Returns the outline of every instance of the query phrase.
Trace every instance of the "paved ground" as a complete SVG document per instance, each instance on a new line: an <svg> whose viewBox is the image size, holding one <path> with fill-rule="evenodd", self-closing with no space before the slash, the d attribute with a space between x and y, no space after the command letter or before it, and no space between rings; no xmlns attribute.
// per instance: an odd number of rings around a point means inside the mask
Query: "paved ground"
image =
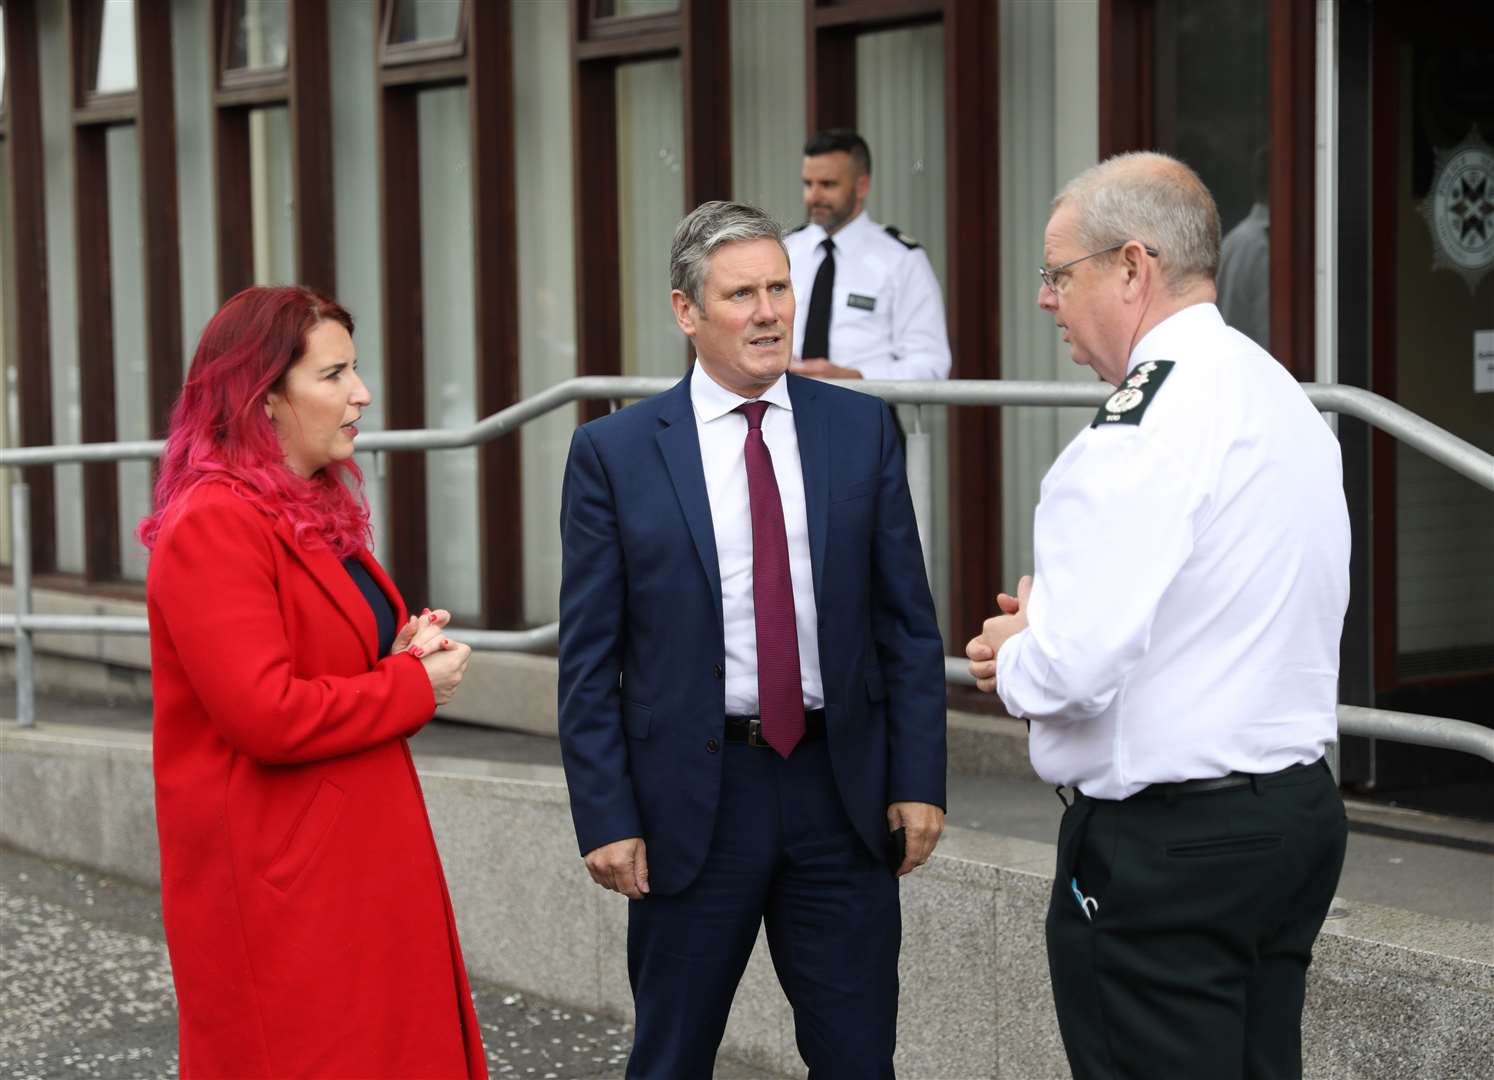
<svg viewBox="0 0 1494 1080"><path fill-rule="evenodd" d="M1351 831L1339 895L1345 903L1357 901L1494 926L1494 824L1435 816L1378 803L1349 802ZM1054 842L1063 807L1051 788L1037 781L955 774L949 776L949 824L1047 843ZM417 759L434 757L474 759L560 767L559 745L556 739L475 725L437 721L427 726L410 743ZM83 704L50 697L38 701L39 721L150 731L151 720L148 704ZM7 700L0 696L0 723L12 711Z"/></svg>
<svg viewBox="0 0 1494 1080"><path fill-rule="evenodd" d="M90 1077L111 1080L153 1080L177 1075L177 1030L175 1004L156 891L0 846L0 1080L46 1080ZM629 1025L536 999L480 981L472 987L491 1075L497 1080L621 1077L631 1039ZM744 1080L762 1075L733 1062L722 1061L717 1077Z"/></svg>

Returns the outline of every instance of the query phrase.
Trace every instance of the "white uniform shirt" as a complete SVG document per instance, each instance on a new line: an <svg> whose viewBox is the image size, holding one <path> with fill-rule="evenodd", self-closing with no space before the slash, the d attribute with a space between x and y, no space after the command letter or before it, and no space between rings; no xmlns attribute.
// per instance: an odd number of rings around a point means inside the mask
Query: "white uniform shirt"
<svg viewBox="0 0 1494 1080"><path fill-rule="evenodd" d="M723 388L697 362L691 375L691 398L696 421L719 566L725 646L725 707L727 715L755 715L759 713L755 613L753 590L753 534L745 456L747 417L732 410L751 401ZM758 399L770 403L762 422L763 437L771 457L784 515L794 602L802 690L806 708L820 708L824 703L817 634L818 620L814 591L802 468L791 403L785 378L781 378Z"/></svg>
<svg viewBox="0 0 1494 1080"><path fill-rule="evenodd" d="M943 379L949 376L951 361L943 302L938 282L923 248L908 246L862 212L835 233L835 273L830 320L828 361L855 369L868 379ZM814 281L825 255L825 228L809 223L785 235L796 305L793 341L795 356L803 358L802 347Z"/></svg>
<svg viewBox="0 0 1494 1080"><path fill-rule="evenodd" d="M1225 325L1213 304L1197 304L1177 313L1147 333L1129 358L1128 377L1142 380L1148 361L1174 361L1163 382L1143 388L1148 399L1137 423L1103 422L1083 430L1063 451L1043 480L1035 521L1036 565L1026 630L1005 641L997 657L998 692L1011 715L1031 719L1030 749L1035 770L1049 783L1073 785L1092 798L1122 799L1151 783L1217 777L1234 770L1263 774L1319 758L1334 735L1340 636L1348 598L1349 530L1338 443L1293 378L1250 339Z"/></svg>

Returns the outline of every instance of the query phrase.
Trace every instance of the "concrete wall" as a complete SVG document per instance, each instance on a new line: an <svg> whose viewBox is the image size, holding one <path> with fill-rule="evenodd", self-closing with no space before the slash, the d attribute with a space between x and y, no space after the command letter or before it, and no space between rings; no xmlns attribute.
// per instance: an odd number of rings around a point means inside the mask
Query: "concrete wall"
<svg viewBox="0 0 1494 1080"><path fill-rule="evenodd" d="M1041 931L1053 860L1053 847L951 828L932 862L906 881L903 889L904 937L898 1068L904 1078L993 1077L1028 1080L1067 1076L1052 1010ZM427 758L421 774L455 905L467 961L474 974L545 997L624 1018L630 1012L623 946L627 903L590 884L575 849L563 786L557 769ZM1494 1054L1494 945L1486 928L1357 904L1348 918L1330 922L1317 948L1304 1027L1308 1077L1388 1079L1483 1077ZM148 737L52 726L41 732L0 731L0 842L154 884L157 874ZM762 947L744 977L727 1035L729 1052L771 1071L802 1076L794 1048L791 1019Z"/></svg>

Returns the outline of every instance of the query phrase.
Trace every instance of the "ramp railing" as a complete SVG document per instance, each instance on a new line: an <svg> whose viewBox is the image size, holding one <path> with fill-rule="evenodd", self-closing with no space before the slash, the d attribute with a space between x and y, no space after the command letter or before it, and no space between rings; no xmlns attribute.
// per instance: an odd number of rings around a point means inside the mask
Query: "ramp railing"
<svg viewBox="0 0 1494 1080"><path fill-rule="evenodd" d="M1113 390L1101 384L991 380L911 381L851 380L839 385L919 409L906 443L909 483L926 560L932 550L933 466L930 435L924 430L923 407L937 405L1098 407ZM359 437L358 451L371 453L441 450L482 445L516 431L530 421L574 402L604 400L617 404L663 392L678 382L673 378L586 376L564 381L463 428L369 432ZM12 486L12 548L16 614L0 614L0 631L15 634L17 723L26 728L35 723L34 633L59 633L148 635L147 619L140 617L37 614L32 609L29 486L18 482ZM1388 399L1359 388L1334 384L1303 384L1308 397L1320 411L1357 417L1494 493L1494 456ZM1338 706L1339 733L1456 750L1494 761L1494 728L1454 719L1343 705ZM159 440L0 449L0 467L23 467L155 459L161 454L165 442ZM453 632L476 650L540 653L558 642L558 622L513 632L455 628ZM946 678L951 684L974 685L964 658L947 657Z"/></svg>

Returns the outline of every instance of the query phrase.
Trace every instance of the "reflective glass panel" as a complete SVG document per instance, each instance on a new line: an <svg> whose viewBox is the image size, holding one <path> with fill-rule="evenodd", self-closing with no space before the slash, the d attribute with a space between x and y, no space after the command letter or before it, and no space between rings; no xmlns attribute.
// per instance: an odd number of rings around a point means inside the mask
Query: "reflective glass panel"
<svg viewBox="0 0 1494 1080"><path fill-rule="evenodd" d="M1161 0L1156 15L1156 140L1159 147L1193 166L1213 194L1219 208L1224 237L1217 280L1221 313L1227 322L1269 349L1269 47L1268 5L1251 0Z"/></svg>
<svg viewBox="0 0 1494 1080"><path fill-rule="evenodd" d="M623 374L678 377L685 369L685 340L675 321L669 299L669 249L673 231L684 212L682 67L679 59L626 64L617 72L617 119L619 226L623 335Z"/></svg>
<svg viewBox="0 0 1494 1080"><path fill-rule="evenodd" d="M288 107L279 106L254 110L250 116L250 167L255 281L261 284L285 284L295 281L294 212Z"/></svg>
<svg viewBox="0 0 1494 1080"><path fill-rule="evenodd" d="M120 441L144 440L152 437L147 392L148 383L142 234L141 229L139 147L135 125L110 125L106 135L111 316L113 335L115 435ZM118 463L118 524L121 576L127 580L144 580L148 553L134 536L135 527L151 507L152 462L132 461Z"/></svg>
<svg viewBox="0 0 1494 1080"><path fill-rule="evenodd" d="M872 183L864 213L881 226L893 225L921 241L942 288L945 278L945 134L943 29L939 24L860 35L856 44L858 130L868 144L872 159ZM920 434L916 408L901 405L897 411L909 436L908 457L910 472L926 468L931 481L931 520L920 522L920 535L926 538L931 587L942 626L948 608L949 586L948 433L947 408L924 407Z"/></svg>
<svg viewBox="0 0 1494 1080"><path fill-rule="evenodd" d="M462 8L462 0L399 0L396 6L392 37L393 41L402 43L453 40L457 36Z"/></svg>
<svg viewBox="0 0 1494 1080"><path fill-rule="evenodd" d="M230 10L230 40L227 66L231 69L274 69L286 67L288 55L288 0L233 0Z"/></svg>
<svg viewBox="0 0 1494 1080"><path fill-rule="evenodd" d="M733 197L764 209L789 229L803 220L804 213L800 182L803 139L796 119L805 116L804 66L805 62L804 0L766 0L762 2L730 5Z"/></svg>
<svg viewBox="0 0 1494 1080"><path fill-rule="evenodd" d="M459 86L422 91L418 98L419 160L425 416L428 427L450 429L470 426L477 418L474 300L475 291L470 158L469 88ZM426 453L428 565L431 596L407 598L413 606L444 607L470 620L480 613L478 454L476 448ZM407 362L403 357L389 356L389 365Z"/></svg>
<svg viewBox="0 0 1494 1080"><path fill-rule="evenodd" d="M518 320L521 396L528 397L576 374L574 227L571 179L573 154L571 140L553 135L569 128L572 96L569 69L551 59L569 49L570 31L568 6L541 0L514 0L513 13L516 154L523 167L516 169L518 277ZM521 444L524 593L524 618L530 626L557 619L561 553L556 537L564 466L577 417L575 408L562 408L526 424L519 433Z"/></svg>
<svg viewBox="0 0 1494 1080"><path fill-rule="evenodd" d="M104 0L102 6L97 73L93 89L99 93L111 93L131 91L136 88L136 57L133 0Z"/></svg>
<svg viewBox="0 0 1494 1080"><path fill-rule="evenodd" d="M679 7L678 0L615 0L612 6L612 14L621 17L629 17L671 13L677 11ZM802 25L799 32L802 34ZM755 4L747 6L759 6Z"/></svg>

